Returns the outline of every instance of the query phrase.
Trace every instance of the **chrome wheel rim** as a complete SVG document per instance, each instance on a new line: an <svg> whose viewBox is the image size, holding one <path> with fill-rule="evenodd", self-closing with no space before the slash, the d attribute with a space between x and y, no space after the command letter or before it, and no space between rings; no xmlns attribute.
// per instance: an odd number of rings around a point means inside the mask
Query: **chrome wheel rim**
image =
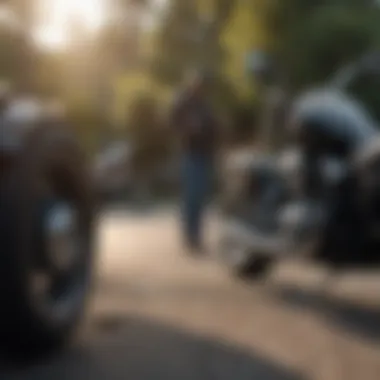
<svg viewBox="0 0 380 380"><path fill-rule="evenodd" d="M49 261L53 267L61 271L68 270L74 263L80 251L79 236L79 225L77 212L73 206L66 202L57 202L57 204L53 205L46 215L45 222L43 227L46 241L46 252Z"/></svg>
<svg viewBox="0 0 380 380"><path fill-rule="evenodd" d="M39 221L40 240L36 247L41 248L41 255L30 273L30 280L31 302L37 311L51 320L64 320L74 310L82 298L83 288L81 282L84 278L82 269L84 246L83 234L80 227L79 212L72 203L64 200L52 200L42 207L42 216Z"/></svg>

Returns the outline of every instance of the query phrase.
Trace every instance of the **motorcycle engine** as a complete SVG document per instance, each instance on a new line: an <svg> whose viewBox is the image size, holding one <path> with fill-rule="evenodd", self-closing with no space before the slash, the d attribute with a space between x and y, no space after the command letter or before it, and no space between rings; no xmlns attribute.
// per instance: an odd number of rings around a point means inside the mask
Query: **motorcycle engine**
<svg viewBox="0 0 380 380"><path fill-rule="evenodd" d="M322 231L326 223L330 205L334 195L334 191L341 182L347 173L348 165L344 161L334 157L321 157L319 161L320 179L322 183L317 197L308 197L302 190L302 177L307 169L303 164L302 155L290 165L285 165L286 160L282 159L282 174L289 186L290 196L288 200L278 211L278 218L279 232L289 244L289 249L298 251L311 246L316 242Z"/></svg>
<svg viewBox="0 0 380 380"><path fill-rule="evenodd" d="M288 249L294 251L299 251L304 250L304 248L312 246L318 238L324 224L326 217L326 206L321 203L309 200L309 199L300 200L288 203L280 209L278 214L279 224L279 233L288 243Z"/></svg>
<svg viewBox="0 0 380 380"><path fill-rule="evenodd" d="M359 196L359 204L361 209L364 214L365 219L369 226L371 233L376 240L380 242L380 138L373 139L373 140L359 150L354 158L354 166L357 177Z"/></svg>

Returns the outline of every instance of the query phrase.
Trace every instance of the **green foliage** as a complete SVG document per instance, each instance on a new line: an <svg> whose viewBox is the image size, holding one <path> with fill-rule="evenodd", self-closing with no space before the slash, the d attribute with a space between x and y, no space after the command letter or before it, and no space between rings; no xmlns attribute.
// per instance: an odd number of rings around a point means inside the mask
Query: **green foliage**
<svg viewBox="0 0 380 380"><path fill-rule="evenodd" d="M133 111L133 104L137 98L144 94L150 93L155 99L159 99L160 107L165 107L170 98L170 89L163 85L154 81L147 73L141 70L132 70L134 71L127 72L115 79L113 87L114 99L112 113L112 118L115 124L123 126L127 124L127 120L132 109Z"/></svg>
<svg viewBox="0 0 380 380"><path fill-rule="evenodd" d="M380 10L371 5L369 0L167 0L165 12L157 29L147 33L142 29L134 34L127 33L122 25L110 22L94 38L76 33L75 42L67 52L47 54L38 50L27 37L27 33L15 33L0 26L0 77L10 79L20 86L31 85L41 93L61 96L69 105L70 114L80 136L88 147L94 147L101 131L111 121L122 129L144 149L153 152L158 146L165 147L170 140L159 125L162 120L161 112L165 109L174 89L180 82L185 71L196 66L207 67L216 75L213 97L217 111L225 122L229 121L232 128L237 130L239 125L253 124L262 92L245 72L245 57L252 49L261 49L273 53L292 88L298 90L315 82L324 81L334 74L337 69L371 47L380 46ZM26 0L8 0L26 31L31 29L34 2ZM137 3L149 12L150 0L111 0L109 5L120 12L128 12L128 7ZM373 83L363 81L357 90L363 99L375 99L378 105L378 90L369 88Z"/></svg>
<svg viewBox="0 0 380 380"><path fill-rule="evenodd" d="M378 22L379 12L363 7L331 4L316 8L307 16L302 17L298 22L291 25L288 29L282 42L281 57L292 82L296 85L304 85L316 81L322 81L329 77L340 67L358 56L380 42L380 30Z"/></svg>
<svg viewBox="0 0 380 380"><path fill-rule="evenodd" d="M237 40L232 38L232 44L229 43L227 30L231 31L231 18L235 12L235 8L238 0L211 0L181 1L169 0L167 12L160 27L153 38L150 69L153 77L157 82L162 83L173 88L179 85L187 70L197 67L206 68L213 73L213 98L216 108L224 121L229 120L243 95L246 88L243 68L239 67L235 70L240 58L234 59L230 56L235 58L242 53L241 49L232 50Z"/></svg>
<svg viewBox="0 0 380 380"><path fill-rule="evenodd" d="M222 0L174 1L168 1L168 10L156 37L156 47L151 66L153 74L158 80L172 85L179 83L187 69L197 67L206 67L215 72L219 72L224 63L225 53L220 43L221 34L229 20L230 15L236 5L234 0Z"/></svg>
<svg viewBox="0 0 380 380"><path fill-rule="evenodd" d="M11 81L18 86L30 85L33 78L33 70L35 69L37 56L35 51L29 40L28 40L24 34L17 32L6 27L0 27L0 76Z"/></svg>
<svg viewBox="0 0 380 380"><path fill-rule="evenodd" d="M198 16L195 2L186 1L172 1L162 25L156 36L156 49L151 66L153 74L157 79L165 83L174 84L179 82L183 75L184 70L196 64L198 55L197 33L200 29Z"/></svg>
<svg viewBox="0 0 380 380"><path fill-rule="evenodd" d="M71 98L66 101L68 116L68 118L75 134L85 149L90 154L95 153L98 148L100 143L99 138L101 132L104 124L104 118L102 113L94 107L94 105L84 99L76 98Z"/></svg>
<svg viewBox="0 0 380 380"><path fill-rule="evenodd" d="M149 170L160 164L169 152L173 144L173 137L169 130L164 125L159 102L151 93L140 93L134 97L130 105L130 111L127 120L127 138L133 145L135 150L134 159L134 165L136 169L140 171Z"/></svg>
<svg viewBox="0 0 380 380"><path fill-rule="evenodd" d="M350 85L348 89L349 93L355 97L359 101L364 104L372 116L380 123L380 90L380 77L378 76L374 77L373 75L364 75L359 78Z"/></svg>

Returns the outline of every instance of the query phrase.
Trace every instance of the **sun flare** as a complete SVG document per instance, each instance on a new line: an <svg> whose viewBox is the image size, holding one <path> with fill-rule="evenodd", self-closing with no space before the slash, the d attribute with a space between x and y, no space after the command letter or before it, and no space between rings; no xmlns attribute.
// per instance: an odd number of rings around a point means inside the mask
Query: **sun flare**
<svg viewBox="0 0 380 380"><path fill-rule="evenodd" d="M106 4L106 0L40 0L40 16L36 36L38 43L49 48L60 48L69 43L70 35L70 22L73 18L80 21L87 30L95 30L100 27L105 20Z"/></svg>

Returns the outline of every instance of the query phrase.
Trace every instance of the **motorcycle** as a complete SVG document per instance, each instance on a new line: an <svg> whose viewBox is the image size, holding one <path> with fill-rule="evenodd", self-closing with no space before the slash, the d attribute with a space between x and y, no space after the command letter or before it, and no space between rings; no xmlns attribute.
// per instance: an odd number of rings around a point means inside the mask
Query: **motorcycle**
<svg viewBox="0 0 380 380"><path fill-rule="evenodd" d="M0 302L0 351L15 358L33 357L50 353L63 347L75 333L81 321L91 290L95 256L93 242L95 227L95 207L93 185L85 157L75 138L71 135L69 126L59 107L48 104L33 96L10 96L9 92L0 92Z"/></svg>
<svg viewBox="0 0 380 380"><path fill-rule="evenodd" d="M364 104L350 94L349 90L354 82L365 76L370 75L378 80L380 76L380 58L378 53L371 54L340 70L330 83L302 94L293 101L287 116L287 124L292 144L275 154L252 153L244 156L237 154L227 159L221 211L223 224L219 250L222 260L239 276L259 277L266 274L274 262L282 258L297 255L319 261L337 270L351 267L364 268L380 265L380 127Z"/></svg>

